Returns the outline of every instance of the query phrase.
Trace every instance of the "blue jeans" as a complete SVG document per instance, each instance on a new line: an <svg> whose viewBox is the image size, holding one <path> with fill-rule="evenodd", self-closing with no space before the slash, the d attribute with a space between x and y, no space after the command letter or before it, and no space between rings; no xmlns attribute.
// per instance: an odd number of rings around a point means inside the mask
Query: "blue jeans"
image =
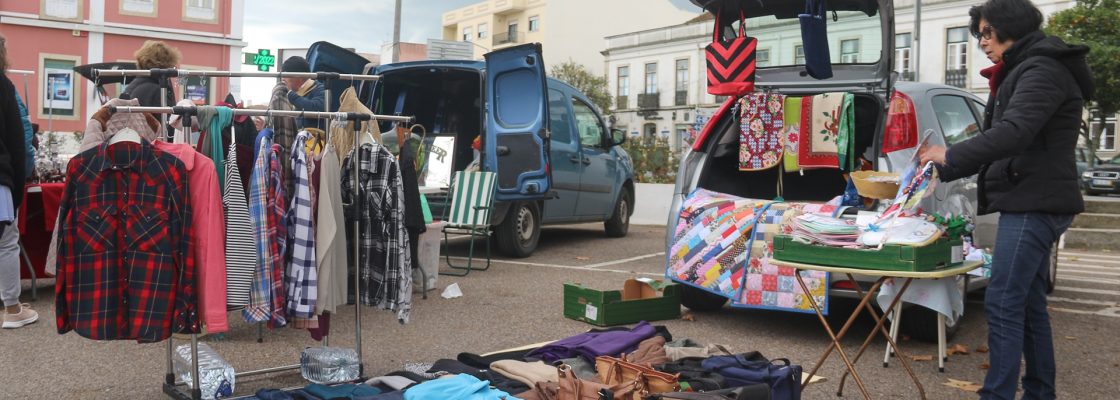
<svg viewBox="0 0 1120 400"><path fill-rule="evenodd" d="M1004 213L1000 216L991 270L991 279L986 293L985 306L989 328L989 369L980 393L982 399L1014 399L1019 378L1021 359L1026 358L1026 370L1023 379L1024 399L1055 399L1055 362L1051 329L1047 308L1046 293L1051 246L1072 223L1073 215L1064 215L1029 212L1025 213Z"/></svg>

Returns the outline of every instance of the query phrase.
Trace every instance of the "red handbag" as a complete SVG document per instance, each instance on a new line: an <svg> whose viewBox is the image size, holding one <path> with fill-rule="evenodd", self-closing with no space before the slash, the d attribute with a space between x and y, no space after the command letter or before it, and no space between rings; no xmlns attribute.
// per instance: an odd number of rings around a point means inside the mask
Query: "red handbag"
<svg viewBox="0 0 1120 400"><path fill-rule="evenodd" d="M754 91L756 65L755 53L757 45L757 39L753 37L746 37L744 28L745 20L740 11L739 36L726 40L721 40L721 12L717 15L713 35L713 42L705 48L707 65L708 93L719 96L739 96Z"/></svg>

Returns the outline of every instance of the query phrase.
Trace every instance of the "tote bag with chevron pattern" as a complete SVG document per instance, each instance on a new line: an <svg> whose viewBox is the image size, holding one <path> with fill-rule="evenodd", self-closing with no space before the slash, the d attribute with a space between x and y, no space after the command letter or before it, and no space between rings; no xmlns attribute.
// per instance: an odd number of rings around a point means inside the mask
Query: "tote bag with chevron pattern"
<svg viewBox="0 0 1120 400"><path fill-rule="evenodd" d="M753 37L747 37L744 32L745 19L740 11L739 28L739 34L735 37L724 40L720 34L722 20L718 14L714 25L713 42L706 47L708 90L710 94L720 96L739 96L754 91L756 64L755 53L757 45L757 39Z"/></svg>

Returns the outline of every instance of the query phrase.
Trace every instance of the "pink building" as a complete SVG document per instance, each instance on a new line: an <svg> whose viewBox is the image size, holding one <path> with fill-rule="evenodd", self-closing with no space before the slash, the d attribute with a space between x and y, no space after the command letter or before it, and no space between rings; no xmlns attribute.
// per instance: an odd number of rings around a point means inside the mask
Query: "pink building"
<svg viewBox="0 0 1120 400"><path fill-rule="evenodd" d="M83 131L86 119L101 105L92 83L71 70L74 66L101 62L134 61L133 54L146 40L163 40L183 54L180 69L239 70L242 61L244 0L5 0L0 3L0 30L7 38L8 55L11 69L36 71L29 78L27 101L32 120L46 130L50 117L54 131ZM187 81L185 89L197 103L213 103L222 99L232 90L237 91L240 85L237 79L197 80ZM20 75L9 75L23 96L24 84ZM112 97L123 87L106 86ZM183 98L184 87L175 87L176 98Z"/></svg>

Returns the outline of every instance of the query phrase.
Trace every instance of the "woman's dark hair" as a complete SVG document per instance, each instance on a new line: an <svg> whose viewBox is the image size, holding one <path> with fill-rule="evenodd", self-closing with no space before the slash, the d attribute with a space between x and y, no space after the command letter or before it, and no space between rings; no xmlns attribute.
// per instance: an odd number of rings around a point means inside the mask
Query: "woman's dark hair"
<svg viewBox="0 0 1120 400"><path fill-rule="evenodd" d="M9 65L7 58L6 42L6 38L0 33L0 74L6 74Z"/></svg>
<svg viewBox="0 0 1120 400"><path fill-rule="evenodd" d="M1043 18L1041 11L1029 0L989 0L982 4L969 9L970 22L969 27L971 34L975 37L980 37L981 32L979 26L980 20L984 19L992 26L997 40L1003 42L1009 39L1016 40L1041 29Z"/></svg>

